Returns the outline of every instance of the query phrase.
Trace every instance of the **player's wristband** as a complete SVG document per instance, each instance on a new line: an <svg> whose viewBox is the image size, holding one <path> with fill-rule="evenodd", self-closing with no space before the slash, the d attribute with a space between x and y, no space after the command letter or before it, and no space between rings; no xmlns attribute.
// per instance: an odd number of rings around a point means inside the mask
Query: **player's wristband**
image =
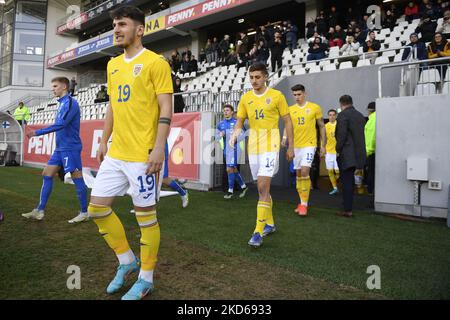
<svg viewBox="0 0 450 320"><path fill-rule="evenodd" d="M163 117L159 119L159 124L165 124L169 126L171 125L171 119L169 118L163 118Z"/></svg>

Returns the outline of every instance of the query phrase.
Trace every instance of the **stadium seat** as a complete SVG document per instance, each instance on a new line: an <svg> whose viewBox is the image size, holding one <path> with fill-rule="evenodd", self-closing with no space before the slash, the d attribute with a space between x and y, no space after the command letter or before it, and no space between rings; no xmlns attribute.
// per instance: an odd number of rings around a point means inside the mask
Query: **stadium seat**
<svg viewBox="0 0 450 320"><path fill-rule="evenodd" d="M362 60L364 59L360 59L357 64L357 67L368 66L372 65L371 64L370 60L368 59Z"/></svg>
<svg viewBox="0 0 450 320"><path fill-rule="evenodd" d="M377 65L386 64L390 62L388 57L384 56L380 56L382 57L378 57L375 61L375 65Z"/></svg>
<svg viewBox="0 0 450 320"><path fill-rule="evenodd" d="M431 83L427 83L425 84L418 84L415 90L415 96L423 96L436 94L436 88L435 84Z"/></svg>
<svg viewBox="0 0 450 320"><path fill-rule="evenodd" d="M314 65L309 68L309 72L310 74L312 73L316 73L321 72L321 67L317 65Z"/></svg>
<svg viewBox="0 0 450 320"><path fill-rule="evenodd" d="M306 74L306 70L304 68L300 67L301 68L295 69L294 74L295 75L302 75Z"/></svg>
<svg viewBox="0 0 450 320"><path fill-rule="evenodd" d="M339 47L331 47L329 51L329 58L335 58L339 57Z"/></svg>
<svg viewBox="0 0 450 320"><path fill-rule="evenodd" d="M444 78L445 83L446 82L450 82L450 68L447 68L446 74Z"/></svg>
<svg viewBox="0 0 450 320"><path fill-rule="evenodd" d="M339 65L339 69L351 69L353 66L352 62L348 61L344 62L343 62Z"/></svg>
<svg viewBox="0 0 450 320"><path fill-rule="evenodd" d="M336 65L334 64L328 64L323 66L323 71L332 71L337 70L336 67Z"/></svg>
<svg viewBox="0 0 450 320"><path fill-rule="evenodd" d="M419 83L436 83L441 81L441 78L439 73L438 70L433 68L434 69L430 69L422 70L419 81Z"/></svg>
<svg viewBox="0 0 450 320"><path fill-rule="evenodd" d="M442 90L442 94L450 94L450 82L445 82L443 85Z"/></svg>

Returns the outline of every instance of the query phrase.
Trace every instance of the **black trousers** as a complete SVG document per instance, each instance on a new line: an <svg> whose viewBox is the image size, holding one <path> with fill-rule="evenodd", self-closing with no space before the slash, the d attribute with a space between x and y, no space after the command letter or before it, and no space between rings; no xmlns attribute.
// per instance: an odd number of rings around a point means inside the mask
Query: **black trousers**
<svg viewBox="0 0 450 320"><path fill-rule="evenodd" d="M273 56L271 59L272 68L272 72L274 72L276 71L276 67L278 67L279 71L279 76L281 76L282 69L281 71L282 65L282 55L278 55L280 56Z"/></svg>
<svg viewBox="0 0 450 320"><path fill-rule="evenodd" d="M353 208L353 204L354 186L355 183L354 176L356 168L352 167L343 171L341 171L341 175L340 179L343 185L343 197L344 211L347 212L352 212Z"/></svg>
<svg viewBox="0 0 450 320"><path fill-rule="evenodd" d="M375 181L375 154L369 156L366 161L367 170L366 174L367 178L367 190L369 194L373 194L374 193Z"/></svg>

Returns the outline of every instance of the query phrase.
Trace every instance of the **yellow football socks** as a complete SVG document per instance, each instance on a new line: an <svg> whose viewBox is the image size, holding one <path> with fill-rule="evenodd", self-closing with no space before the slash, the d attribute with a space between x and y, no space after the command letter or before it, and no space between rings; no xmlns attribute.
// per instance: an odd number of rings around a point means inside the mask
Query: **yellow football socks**
<svg viewBox="0 0 450 320"><path fill-rule="evenodd" d="M301 204L307 206L308 204L310 194L311 186L311 181L309 176L307 177L297 177L297 189L301 202Z"/></svg>
<svg viewBox="0 0 450 320"><path fill-rule="evenodd" d="M149 212L136 212L136 216L141 232L141 236L140 240L141 246L141 250L140 254L141 258L141 271L150 271L154 270L156 265L158 252L160 244L160 227L157 218L156 211L151 211Z"/></svg>
<svg viewBox="0 0 450 320"><path fill-rule="evenodd" d="M269 215L271 210L271 203L269 202L265 202L259 201L257 207L257 216L256 227L254 233L260 233L260 235L262 235Z"/></svg>
<svg viewBox="0 0 450 320"><path fill-rule="evenodd" d="M130 249L122 223L114 212L110 207L103 206L99 206L90 204L88 210L89 215L94 221L98 227L100 233L103 237L111 249L113 249L116 255L120 255L130 251Z"/></svg>
<svg viewBox="0 0 450 320"><path fill-rule="evenodd" d="M333 187L333 189L337 189L337 178L336 178L334 170L328 170L328 172L331 183Z"/></svg>

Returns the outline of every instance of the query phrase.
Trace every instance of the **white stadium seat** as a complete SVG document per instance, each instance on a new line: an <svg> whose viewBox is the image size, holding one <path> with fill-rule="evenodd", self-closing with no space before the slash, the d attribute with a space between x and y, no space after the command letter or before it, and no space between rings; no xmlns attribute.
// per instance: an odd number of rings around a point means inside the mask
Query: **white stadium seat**
<svg viewBox="0 0 450 320"><path fill-rule="evenodd" d="M441 78L439 73L438 70L433 68L433 69L422 70L419 81L419 83L436 83L441 81Z"/></svg>
<svg viewBox="0 0 450 320"><path fill-rule="evenodd" d="M353 68L353 66L352 62L348 61L340 63L339 68L340 69L349 69Z"/></svg>
<svg viewBox="0 0 450 320"><path fill-rule="evenodd" d="M423 96L436 94L436 88L435 84L429 83L425 83L427 84L418 84L415 90L415 96Z"/></svg>

